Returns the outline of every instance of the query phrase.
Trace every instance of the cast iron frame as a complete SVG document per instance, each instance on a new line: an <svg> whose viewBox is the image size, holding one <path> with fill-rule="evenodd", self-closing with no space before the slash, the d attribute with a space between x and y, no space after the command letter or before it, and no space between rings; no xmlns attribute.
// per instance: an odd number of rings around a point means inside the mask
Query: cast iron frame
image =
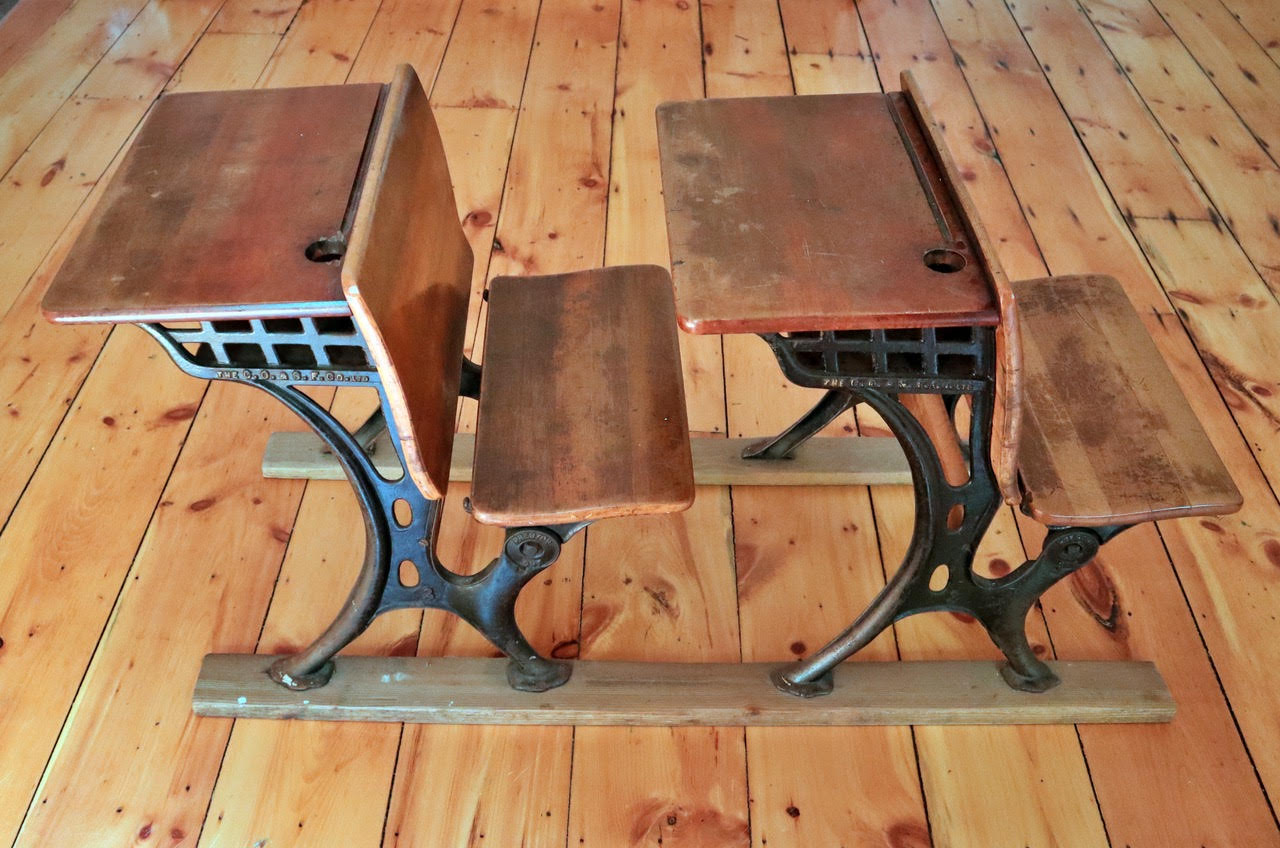
<svg viewBox="0 0 1280 848"><path fill-rule="evenodd" d="M1025 618L1042 594L1058 581L1089 562L1100 546L1126 527L1050 527L1040 554L1002 577L988 578L972 568L977 548L1002 502L989 456L994 402L995 335L991 327L962 328L815 332L764 335L787 378L800 386L828 389L814 408L777 436L744 452L746 458L783 460L845 410L863 402L879 413L902 446L912 474L915 508L913 535L902 564L867 608L844 631L807 658L777 669L771 677L779 690L804 698L832 692L834 668L896 621L921 612L946 611L968 614L980 622L1007 660L1000 672L1011 688L1042 693L1060 682L1051 669L1034 652L1026 636ZM939 393L953 422L961 396L969 396L968 478L957 486L947 483L936 448L926 430L897 397L909 393ZM929 585L945 567L945 583L935 589Z"/></svg>
<svg viewBox="0 0 1280 848"><path fill-rule="evenodd" d="M403 456L382 384L365 344L351 319L297 319L206 321L190 327L153 323L140 325L156 338L183 371L197 378L226 380L260 388L287 406L318 434L340 463L357 497L365 525L366 545L362 568L342 609L328 628L307 647L274 663L268 673L277 683L297 691L325 685L333 674L333 656L363 632L378 614L403 608L444 609L467 621L510 659L507 676L513 689L538 692L564 684L571 674L571 664L542 656L528 641L515 620L514 607L520 591L532 578L558 560L562 545L591 523L506 528L502 550L484 569L466 576L446 568L435 554L443 502L426 498L405 473L392 480L379 474L367 452L376 434L389 429L390 443L404 469ZM380 408L356 432L347 431L330 412L298 388L303 385L353 385L377 389ZM478 399L482 368L463 357L460 395Z"/></svg>

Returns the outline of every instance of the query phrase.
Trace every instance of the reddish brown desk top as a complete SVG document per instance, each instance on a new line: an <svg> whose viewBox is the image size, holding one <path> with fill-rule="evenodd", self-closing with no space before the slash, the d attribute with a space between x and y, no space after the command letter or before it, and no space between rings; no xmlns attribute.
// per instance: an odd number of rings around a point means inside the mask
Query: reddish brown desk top
<svg viewBox="0 0 1280 848"><path fill-rule="evenodd" d="M965 228L906 100L900 95L856 94L709 100L662 104L658 111L659 146L679 322L688 332L710 334L997 324L995 297L968 239ZM925 255L934 249L955 251L940 258L966 262L962 269L943 274L926 266Z"/></svg>
<svg viewBox="0 0 1280 848"><path fill-rule="evenodd" d="M162 98L152 111L45 297L42 308L51 320L66 322L106 322L348 314L339 280L340 262L310 262L303 253L311 242L339 231L343 225L382 85L366 85L174 94Z"/></svg>

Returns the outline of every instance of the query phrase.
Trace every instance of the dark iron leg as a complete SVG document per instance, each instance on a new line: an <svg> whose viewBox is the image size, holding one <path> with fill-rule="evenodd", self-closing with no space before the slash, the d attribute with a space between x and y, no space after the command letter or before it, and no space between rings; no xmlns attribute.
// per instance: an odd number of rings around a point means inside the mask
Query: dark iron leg
<svg viewBox="0 0 1280 848"><path fill-rule="evenodd" d="M535 576L557 560L564 537L551 528L508 529L502 553L473 578L463 578L453 588L451 607L460 616L470 623L510 658L507 675L509 684L517 690L539 692L560 686L570 678L572 668L569 663L545 658L530 645L516 623L514 610L519 592Z"/></svg>
<svg viewBox="0 0 1280 848"><path fill-rule="evenodd" d="M814 697L831 692L834 667L870 642L889 625L910 615L930 611L965 612L978 620L1007 659L1000 672L1010 687L1029 692L1044 692L1060 682L1049 667L1033 652L1026 635L1026 617L1042 594L1064 577L1087 564L1104 543L1126 528L1119 526L1090 528L1052 527L1040 554L1002 578L990 579L972 571L974 553L1000 503L986 449L993 401L988 389L974 394L969 480L959 486L948 485L927 432L896 399L879 390L852 390L883 417L903 446L912 471L915 494L915 523L911 544L899 570L853 624L824 647L801 662L775 670L771 678L781 691L802 697ZM946 567L946 584L935 590L929 585L935 572ZM963 517L954 528L947 525L948 516L956 506L964 507Z"/></svg>
<svg viewBox="0 0 1280 848"><path fill-rule="evenodd" d="M829 390L813 408L783 432L774 437L752 445L742 451L742 458L749 459L777 460L790 458L801 445L821 430L837 417L856 403L856 399L847 391Z"/></svg>
<svg viewBox="0 0 1280 848"><path fill-rule="evenodd" d="M845 631L804 661L776 670L772 678L781 691L807 698L831 692L833 669L898 619L920 612L942 610L966 613L980 621L1008 660L1001 673L1013 688L1041 692L1058 683L1051 670L1030 650L1024 620L1040 596L1058 580L1087 563L1102 544L1124 528L1052 528L1041 555L1000 579L988 579L972 569L975 552L1000 503L989 455L994 405L994 335L988 327L892 331L831 331L765 336L787 377L799 385L829 389L827 398L791 430L855 402L866 402L884 418L903 448L911 469L915 498L915 527L903 564L869 606ZM924 428L897 398L902 393L940 394L952 419L961 396L971 398L967 479L955 485L948 484L935 448Z"/></svg>
<svg viewBox="0 0 1280 848"><path fill-rule="evenodd" d="M915 495L915 519L912 540L901 567L862 614L842 633L804 661L776 670L772 676L776 687L789 694L810 698L831 692L833 668L864 646L896 620L918 585L926 585L937 564L957 555L970 558L996 506L982 502L991 500L992 480L985 485L972 477L966 485L955 489L946 484L940 463L928 435L912 414L893 397L877 389L859 389L856 396L877 410L902 444L912 473ZM951 502L967 500L978 509L966 512L963 523L953 531L945 526Z"/></svg>
<svg viewBox="0 0 1280 848"><path fill-rule="evenodd" d="M371 470L362 444L342 427L317 403L296 388L269 382L254 382L256 386L266 391L286 405L314 429L328 445L341 464L356 494L364 521L366 537L365 557L359 576L339 614L322 635L301 652L277 661L269 670L270 676L280 684L294 690L310 689L327 683L333 672L332 657L364 631L379 611L378 606L390 573L390 531L378 478Z"/></svg>
<svg viewBox="0 0 1280 848"><path fill-rule="evenodd" d="M377 615L399 608L442 608L462 618L511 659L507 678L514 689L539 692L564 684L572 673L570 664L545 658L532 647L516 623L514 611L517 597L529 580L556 561L564 542L586 524L547 528L541 527L508 529L502 552L484 569L473 575L460 575L444 567L434 555L441 502L426 499L406 480L387 481L377 476L353 434L348 434L321 408L298 390L269 384L257 384L287 404L322 436L340 461L358 495L366 525L366 553L363 568L340 614L321 636L298 654L278 660L269 671L274 680L296 691L324 685L333 673L332 657L364 631ZM412 516L403 528L395 519L394 503L399 499L408 504ZM391 571L393 562L402 564L393 578Z"/></svg>

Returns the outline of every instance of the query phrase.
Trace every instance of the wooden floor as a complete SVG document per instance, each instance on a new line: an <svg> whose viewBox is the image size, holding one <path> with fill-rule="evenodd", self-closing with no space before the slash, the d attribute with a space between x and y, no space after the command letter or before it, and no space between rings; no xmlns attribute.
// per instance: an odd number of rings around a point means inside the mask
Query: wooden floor
<svg viewBox="0 0 1280 848"><path fill-rule="evenodd" d="M1259 846L1280 844L1270 796L1280 790L1280 511L1274 490L1280 476L1280 10L1271 0L732 0L208 0L23 0L0 27L0 510L0 843L43 848L132 845L707 846ZM260 392L183 377L139 331L46 326L36 303L133 131L160 91L386 80L398 62L411 61L431 88L477 265L471 327L479 326L485 278L667 259L655 146L654 106L675 98L894 89L901 69L916 70L1012 277L1098 271L1119 277L1246 496L1239 515L1138 528L1107 547L1099 562L1052 591L1033 623L1035 642L1062 658L1155 660L1180 705L1172 725L998 728L680 729L413 727L193 719L188 698L205 652L288 650L314 635L345 594L361 554L360 521L343 483L262 480L257 466L269 432L300 426ZM774 661L811 650L844 625L893 568L911 530L911 495L901 488L706 489L682 517L605 522L574 543L520 610L537 643L560 657ZM809 398L786 387L759 339L701 337L684 345L692 429L714 436L766 433L789 421ZM989 657L993 650L973 622L940 614L908 620L865 651L877 659ZM361 653L485 654L485 646L450 619L401 612L382 618L356 646ZM498 536L466 518L452 492L444 534L445 561L480 564L497 550ZM979 558L998 574L1039 545L1040 530L1004 511ZM343 393L334 408L355 418L368 398Z"/></svg>

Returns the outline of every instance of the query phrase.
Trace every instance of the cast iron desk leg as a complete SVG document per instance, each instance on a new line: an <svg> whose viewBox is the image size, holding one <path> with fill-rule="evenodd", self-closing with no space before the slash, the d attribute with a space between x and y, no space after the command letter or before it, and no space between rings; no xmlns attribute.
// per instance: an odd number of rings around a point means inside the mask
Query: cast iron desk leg
<svg viewBox="0 0 1280 848"><path fill-rule="evenodd" d="M326 630L306 648L273 664L268 674L289 689L303 690L325 685L333 674L333 656L363 632L378 614L400 608L434 608L449 611L464 619L509 657L508 681L516 689L542 691L562 684L570 677L570 665L544 657L531 646L515 622L514 609L519 592L535 576L557 560L562 544L587 524L508 528L502 552L479 573L464 576L444 567L435 554L443 502L426 498L406 474L389 480L378 473L368 453L365 438L384 428L403 468L394 426L389 422L381 382L362 339L348 320L335 332L333 320L301 318L282 331L275 329L280 322L248 321L202 322L198 329L144 325L183 370L195 377L240 382L266 391L301 417L327 444L355 490L365 524L366 548L363 567L342 609ZM382 411L353 433L345 429L331 414L299 389L300 385L356 385L378 389ZM481 369L463 360L462 395L477 395ZM306 368L280 361L280 350L296 351L308 346L311 360Z"/></svg>
<svg viewBox="0 0 1280 848"><path fill-rule="evenodd" d="M1013 688L1042 692L1058 683L1054 673L1033 653L1026 636L1024 619L1042 593L1063 577L1087 563L1102 544L1123 528L1052 528L1040 555L1002 578L989 579L973 571L974 554L1001 502L989 456L994 404L994 335L989 327L950 330L817 332L765 336L787 377L799 385L829 390L816 408L773 441L765 452L783 457L789 441L821 426L853 403L867 403L882 416L902 446L912 474L915 508L913 535L902 564L884 588L848 628L808 658L777 670L772 677L779 690L805 698L831 692L834 667L858 651L894 622L915 613L942 610L967 613L979 621L1008 660L1001 673ZM948 483L931 437L897 396L906 393L940 393L953 417L961 395L969 397L968 478L957 486ZM945 577L937 589L929 588L936 575ZM959 521L948 520L959 511Z"/></svg>

